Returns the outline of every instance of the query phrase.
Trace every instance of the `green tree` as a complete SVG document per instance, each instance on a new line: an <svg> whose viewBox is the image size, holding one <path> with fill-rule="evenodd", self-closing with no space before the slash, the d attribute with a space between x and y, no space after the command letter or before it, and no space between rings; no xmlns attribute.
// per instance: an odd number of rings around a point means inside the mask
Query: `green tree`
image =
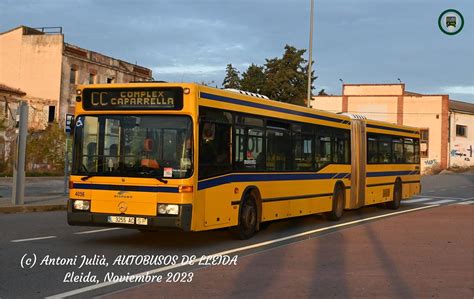
<svg viewBox="0 0 474 299"><path fill-rule="evenodd" d="M228 64L226 68L226 76L222 84L223 87L226 88L240 89L240 82L239 71L230 64Z"/></svg>
<svg viewBox="0 0 474 299"><path fill-rule="evenodd" d="M44 130L30 132L27 137L27 163L39 166L48 165L54 171L59 171L64 169L64 161L66 137L64 132L57 123L52 123Z"/></svg>
<svg viewBox="0 0 474 299"><path fill-rule="evenodd" d="M307 61L302 57L306 51L304 48L299 50L292 46L286 44L285 51L282 58L278 58L266 59L265 69L266 83L262 93L272 98L271 99L299 105L305 105L307 94L307 72L308 66ZM316 78L313 70L312 74L311 87L313 82Z"/></svg>
<svg viewBox="0 0 474 299"><path fill-rule="evenodd" d="M247 91L258 93L262 93L265 85L266 77L265 79L264 67L252 64L248 67L247 71L242 74L241 85L241 89Z"/></svg>

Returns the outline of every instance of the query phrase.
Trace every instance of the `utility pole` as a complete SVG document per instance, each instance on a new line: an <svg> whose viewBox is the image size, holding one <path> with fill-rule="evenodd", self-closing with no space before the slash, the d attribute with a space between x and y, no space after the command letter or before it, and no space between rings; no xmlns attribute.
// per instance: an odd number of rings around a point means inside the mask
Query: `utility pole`
<svg viewBox="0 0 474 299"><path fill-rule="evenodd" d="M308 70L308 76L307 97L307 105L308 109L310 107L311 97L311 83L312 75L311 77L312 71L312 56L313 36L313 32L314 12L314 0L311 0L310 22L310 28L309 45L309 49Z"/></svg>
<svg viewBox="0 0 474 299"><path fill-rule="evenodd" d="M66 143L65 157L64 174L64 190L63 194L67 196L68 188L68 181L69 161L69 145L71 137L72 129L74 121L74 115L72 114L66 114L65 119L65 123Z"/></svg>
<svg viewBox="0 0 474 299"><path fill-rule="evenodd" d="M64 173L64 190L63 194L66 195L67 195L68 191L68 181L69 155L69 140L70 138L68 133L65 140L66 142L65 158Z"/></svg>
<svg viewBox="0 0 474 299"><path fill-rule="evenodd" d="M26 146L26 142L28 123L28 105L25 101L21 101L18 108L17 115L17 127L16 148L13 175L12 198L12 205L20 205L24 204L24 193L25 171Z"/></svg>

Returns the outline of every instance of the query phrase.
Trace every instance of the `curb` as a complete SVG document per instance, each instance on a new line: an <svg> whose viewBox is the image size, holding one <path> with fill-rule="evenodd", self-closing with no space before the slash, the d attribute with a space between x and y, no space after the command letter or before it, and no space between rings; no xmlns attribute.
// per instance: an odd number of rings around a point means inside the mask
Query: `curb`
<svg viewBox="0 0 474 299"><path fill-rule="evenodd" d="M16 206L0 207L0 213L8 214L11 213L19 213L40 212L53 211L66 210L68 205L64 204L52 204L50 205L24 205Z"/></svg>

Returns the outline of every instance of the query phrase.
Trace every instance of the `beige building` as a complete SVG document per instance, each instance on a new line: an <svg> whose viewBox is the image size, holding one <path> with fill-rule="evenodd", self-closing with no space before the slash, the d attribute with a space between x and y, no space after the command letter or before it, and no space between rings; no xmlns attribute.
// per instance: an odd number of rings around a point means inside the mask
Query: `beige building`
<svg viewBox="0 0 474 299"><path fill-rule="evenodd" d="M65 43L62 28L42 28L36 29L24 26L20 26L0 34L0 83L15 89L20 89L26 93L24 97L30 104L30 111L29 126L38 129L44 128L48 122L57 121L61 123L66 113L74 111L76 84L107 83L127 83L131 81L144 81L152 79L152 73L150 69L113 58L69 44Z"/></svg>
<svg viewBox="0 0 474 299"><path fill-rule="evenodd" d="M474 144L474 104L450 100L449 95L441 94L428 95L405 91L405 84L343 84L342 95L334 96L316 96L312 98L311 107L332 112L345 112L362 114L369 118L399 124L413 126L421 128L421 158L422 169L425 171L432 167L444 169L457 166L464 167L474 166L473 148Z"/></svg>

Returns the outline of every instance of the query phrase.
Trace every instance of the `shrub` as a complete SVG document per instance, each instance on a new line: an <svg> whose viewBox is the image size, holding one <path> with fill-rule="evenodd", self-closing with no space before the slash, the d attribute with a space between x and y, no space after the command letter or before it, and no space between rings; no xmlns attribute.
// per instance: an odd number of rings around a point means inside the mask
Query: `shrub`
<svg viewBox="0 0 474 299"><path fill-rule="evenodd" d="M27 166L27 171L32 172L60 173L64 168L64 158L65 152L66 136L64 132L57 123L51 123L45 130L39 131L31 131L27 138L26 162Z"/></svg>

